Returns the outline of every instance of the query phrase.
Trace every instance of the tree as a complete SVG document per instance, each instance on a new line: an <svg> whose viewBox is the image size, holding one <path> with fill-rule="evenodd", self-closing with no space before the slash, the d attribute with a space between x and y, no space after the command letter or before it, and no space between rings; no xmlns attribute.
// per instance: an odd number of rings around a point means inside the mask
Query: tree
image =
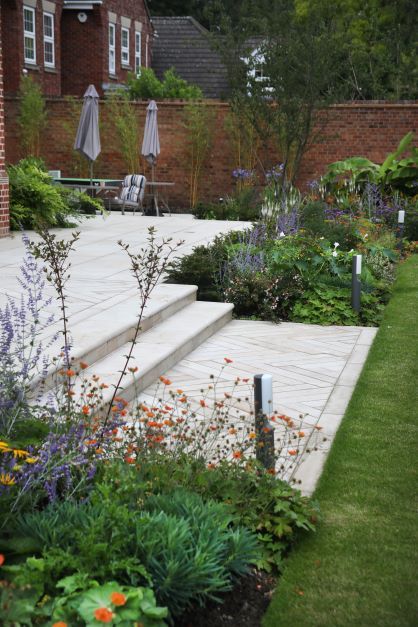
<svg viewBox="0 0 418 627"><path fill-rule="evenodd" d="M237 9L238 14L232 20L218 1L211 4L211 17L217 17L219 29L215 42L222 55L229 72L234 104L247 113L261 137L275 141L281 154L284 166L282 172L283 179L295 179L302 156L306 150L321 109L345 96L344 68L346 63L345 41L344 36L338 29L333 11L323 7L318 8L307 16L298 12L294 0L261 0L256 3L243 1ZM257 48L256 56L250 53Z"/></svg>
<svg viewBox="0 0 418 627"><path fill-rule="evenodd" d="M21 78L19 90L20 101L18 122L20 130L20 137L25 157L32 156L39 157L42 132L46 126L47 116L45 105L45 101L40 86L29 76L26 75Z"/></svg>

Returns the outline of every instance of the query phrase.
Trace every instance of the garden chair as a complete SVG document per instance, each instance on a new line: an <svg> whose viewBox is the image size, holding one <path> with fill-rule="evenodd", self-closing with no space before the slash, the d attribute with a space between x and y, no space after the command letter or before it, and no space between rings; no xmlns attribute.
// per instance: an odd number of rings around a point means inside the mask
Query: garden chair
<svg viewBox="0 0 418 627"><path fill-rule="evenodd" d="M133 216L138 208L143 212L143 204L142 206L145 191L146 181L145 176L138 174L128 175L123 179L120 195L120 197L115 199L115 203L121 206L122 214L123 216L125 213L125 208L132 208L133 212Z"/></svg>

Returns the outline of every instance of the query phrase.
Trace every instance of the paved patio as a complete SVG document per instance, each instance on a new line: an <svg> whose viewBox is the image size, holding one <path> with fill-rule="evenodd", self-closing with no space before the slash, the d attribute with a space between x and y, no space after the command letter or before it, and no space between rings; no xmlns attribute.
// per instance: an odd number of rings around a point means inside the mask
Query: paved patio
<svg viewBox="0 0 418 627"><path fill-rule="evenodd" d="M93 315L100 307L125 298L135 291L135 283L129 272L129 260L126 254L116 243L120 240L131 245L133 252L145 244L149 226L155 226L158 238L171 237L174 243L184 239L184 243L178 251L177 256L188 254L195 246L206 243L219 234L248 227L250 223L242 222L214 221L195 220L190 214L174 214L170 217L157 218L153 217L122 215L115 211L105 218L98 216L85 220L76 229L54 229L60 239L69 239L73 230L81 231L81 236L76 245L76 250L71 256L71 280L68 285L68 303L71 317L81 313L83 317ZM0 239L0 307L5 301L6 292L13 296L20 296L20 289L17 278L24 253L24 247L20 233L14 232L11 237ZM37 236L32 232L27 232L30 238L36 240ZM52 288L47 288L47 293L53 294Z"/></svg>
<svg viewBox="0 0 418 627"><path fill-rule="evenodd" d="M162 286L149 310L156 309L156 320L149 332L153 338L152 355L140 356L141 344L137 346L139 363L143 366L147 358L152 360L158 350L165 349L165 338L178 336L179 346L171 362L161 361L158 374L166 374L176 387L181 387L198 406L202 388L210 384L210 374L217 375L225 356L234 361L223 372L218 385L221 394L230 391L236 377L250 378L257 373L271 373L274 381L274 409L293 418L304 417L304 429L313 434L309 446L319 450L309 456L296 475L304 492L310 494L314 489L331 443L341 421L377 330L372 328L348 327L327 327L290 323L277 324L249 321L231 321L207 339L209 332L200 331L190 348L180 353L181 333L191 325L180 306L181 290L190 289L179 286ZM174 241L185 240L177 255L188 254L194 246L208 242L218 234L247 227L248 223L195 220L191 215L177 215L161 218L112 214L106 219L96 217L80 224L81 237L72 256L71 278L68 284L69 327L75 330L77 348L86 348L94 339L95 347L101 341L104 349L98 358L104 358L117 370L119 356L108 340L130 326L136 318L135 283L129 272L129 261L125 253L117 244L118 240L129 243L133 252L145 244L148 226L156 226L159 237L172 237ZM19 297L20 289L17 278L25 247L19 233L10 238L0 240L0 307L6 300L6 294ZM162 323L158 307L171 307L177 301L177 312ZM150 401L155 393L155 384L143 391L143 398ZM69 238L71 231L60 229L58 238ZM49 309L59 315L57 302L53 300ZM147 339L144 333L142 349L147 352ZM48 330L49 335L60 326L58 322ZM319 423L321 431L314 430ZM52 287L46 290L52 295ZM253 418L247 413L249 422Z"/></svg>

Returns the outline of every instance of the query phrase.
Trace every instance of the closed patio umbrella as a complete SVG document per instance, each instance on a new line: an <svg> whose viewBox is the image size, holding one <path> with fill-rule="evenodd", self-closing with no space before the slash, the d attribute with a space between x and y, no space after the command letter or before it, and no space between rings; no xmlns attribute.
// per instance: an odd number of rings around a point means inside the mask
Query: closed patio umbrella
<svg viewBox="0 0 418 627"><path fill-rule="evenodd" d="M76 137L74 145L74 149L78 151L90 161L90 181L92 185L93 171L93 163L101 152L101 148L99 130L99 116L98 107L99 95L93 85L89 85L84 95L84 101Z"/></svg>
<svg viewBox="0 0 418 627"><path fill-rule="evenodd" d="M155 167L158 155L160 154L160 147L157 118L157 113L158 109L155 101L151 100L147 108L146 118L144 130L144 134L141 153L151 166L151 180L154 184L155 171ZM159 215L157 194L153 186L153 195L154 205L158 216Z"/></svg>

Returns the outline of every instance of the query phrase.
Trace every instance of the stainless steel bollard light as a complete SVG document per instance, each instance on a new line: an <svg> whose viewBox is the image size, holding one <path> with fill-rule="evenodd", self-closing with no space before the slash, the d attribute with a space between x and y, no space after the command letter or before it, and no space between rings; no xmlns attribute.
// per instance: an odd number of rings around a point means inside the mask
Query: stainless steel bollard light
<svg viewBox="0 0 418 627"><path fill-rule="evenodd" d="M361 280L360 280L362 260L362 255L355 255L352 260L352 281L351 304L352 308L358 313L359 313L361 306Z"/></svg>
<svg viewBox="0 0 418 627"><path fill-rule="evenodd" d="M398 242L397 243L397 247L399 251L402 251L403 247L404 226L405 220L405 210L399 210L398 213L398 219L397 238Z"/></svg>
<svg viewBox="0 0 418 627"><path fill-rule="evenodd" d="M258 374L254 376L254 393L255 415L256 451L256 459L267 469L274 469L275 465L274 444L274 431L269 422L268 417L273 413L273 397L272 376L268 374Z"/></svg>

